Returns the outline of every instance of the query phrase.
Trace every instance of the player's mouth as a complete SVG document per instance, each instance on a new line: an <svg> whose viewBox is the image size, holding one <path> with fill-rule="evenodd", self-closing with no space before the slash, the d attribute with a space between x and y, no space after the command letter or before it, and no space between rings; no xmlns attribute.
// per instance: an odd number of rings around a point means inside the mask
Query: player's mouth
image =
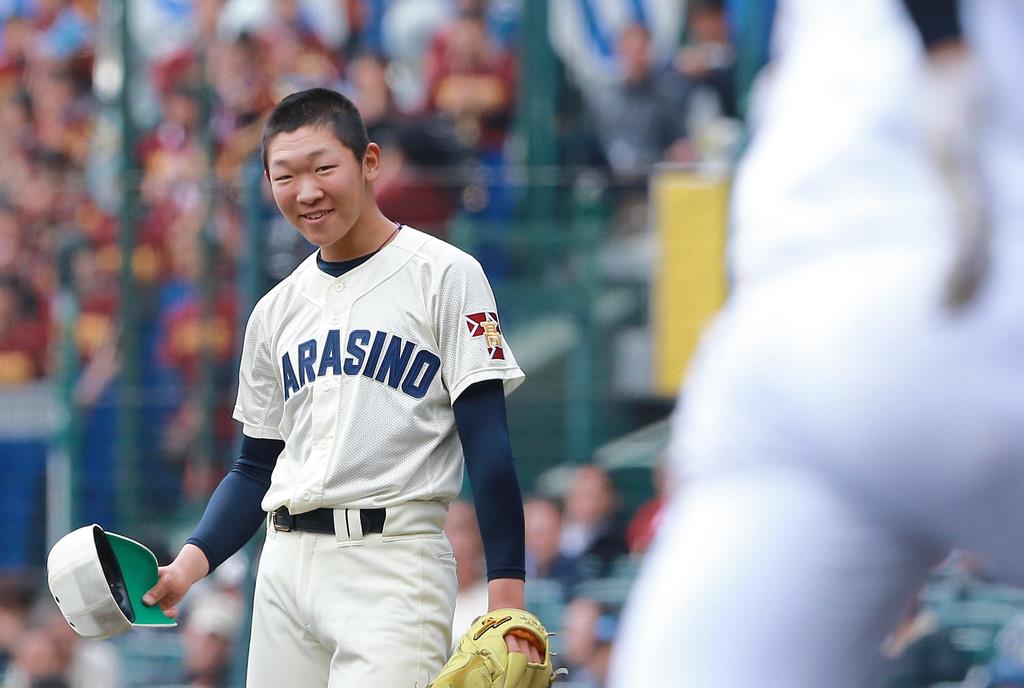
<svg viewBox="0 0 1024 688"><path fill-rule="evenodd" d="M323 220L330 214L334 212L333 209L327 209L299 215L308 223L315 224Z"/></svg>

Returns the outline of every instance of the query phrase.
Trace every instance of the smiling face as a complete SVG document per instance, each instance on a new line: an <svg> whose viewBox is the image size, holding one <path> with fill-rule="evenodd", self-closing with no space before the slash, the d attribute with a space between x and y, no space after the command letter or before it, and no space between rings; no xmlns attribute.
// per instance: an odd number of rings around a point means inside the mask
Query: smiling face
<svg viewBox="0 0 1024 688"><path fill-rule="evenodd" d="M358 160L351 149L346 146L326 126L304 126L295 130L276 134L267 145L268 176L276 204L286 219L310 242L322 248L324 259L337 260L358 256L373 250L376 235L370 236L372 227L366 220L374 206L371 183L379 174L380 151L376 144L369 144L362 160Z"/></svg>

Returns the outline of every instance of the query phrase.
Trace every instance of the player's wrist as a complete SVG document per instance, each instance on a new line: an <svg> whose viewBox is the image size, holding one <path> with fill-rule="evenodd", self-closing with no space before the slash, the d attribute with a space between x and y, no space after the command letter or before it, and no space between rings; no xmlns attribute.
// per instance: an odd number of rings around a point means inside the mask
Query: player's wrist
<svg viewBox="0 0 1024 688"><path fill-rule="evenodd" d="M525 605L524 581L519 579L501 578L488 581L488 612L504 608L524 609Z"/></svg>
<svg viewBox="0 0 1024 688"><path fill-rule="evenodd" d="M184 545L173 563L186 577L192 584L206 576L210 569L209 562L204 552L194 544L189 543Z"/></svg>

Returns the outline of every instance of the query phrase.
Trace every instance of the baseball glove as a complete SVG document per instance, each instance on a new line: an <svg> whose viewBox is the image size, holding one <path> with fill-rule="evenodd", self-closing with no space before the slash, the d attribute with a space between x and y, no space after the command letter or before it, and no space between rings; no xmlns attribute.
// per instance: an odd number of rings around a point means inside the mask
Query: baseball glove
<svg viewBox="0 0 1024 688"><path fill-rule="evenodd" d="M520 609L505 608L480 616L462 637L455 651L435 681L431 684L432 688L548 688L555 681L548 639L550 634L533 614ZM542 663L530 663L525 654L509 652L505 638L510 633L525 639L535 646L543 658Z"/></svg>

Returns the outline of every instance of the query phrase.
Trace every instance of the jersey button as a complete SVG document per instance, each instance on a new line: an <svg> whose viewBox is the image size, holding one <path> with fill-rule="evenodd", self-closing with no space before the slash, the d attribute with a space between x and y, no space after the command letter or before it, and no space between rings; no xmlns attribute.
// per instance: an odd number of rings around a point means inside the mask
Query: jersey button
<svg viewBox="0 0 1024 688"><path fill-rule="evenodd" d="M327 440L323 439L325 440L320 440L319 444L319 448L322 449L326 449L328 445L328 444Z"/></svg>
<svg viewBox="0 0 1024 688"><path fill-rule="evenodd" d="M339 283L334 286L336 292L342 292L344 288L344 284Z"/></svg>
<svg viewBox="0 0 1024 688"><path fill-rule="evenodd" d="M307 501L311 500L312 496L311 492L307 491L302 494L304 500Z"/></svg>

